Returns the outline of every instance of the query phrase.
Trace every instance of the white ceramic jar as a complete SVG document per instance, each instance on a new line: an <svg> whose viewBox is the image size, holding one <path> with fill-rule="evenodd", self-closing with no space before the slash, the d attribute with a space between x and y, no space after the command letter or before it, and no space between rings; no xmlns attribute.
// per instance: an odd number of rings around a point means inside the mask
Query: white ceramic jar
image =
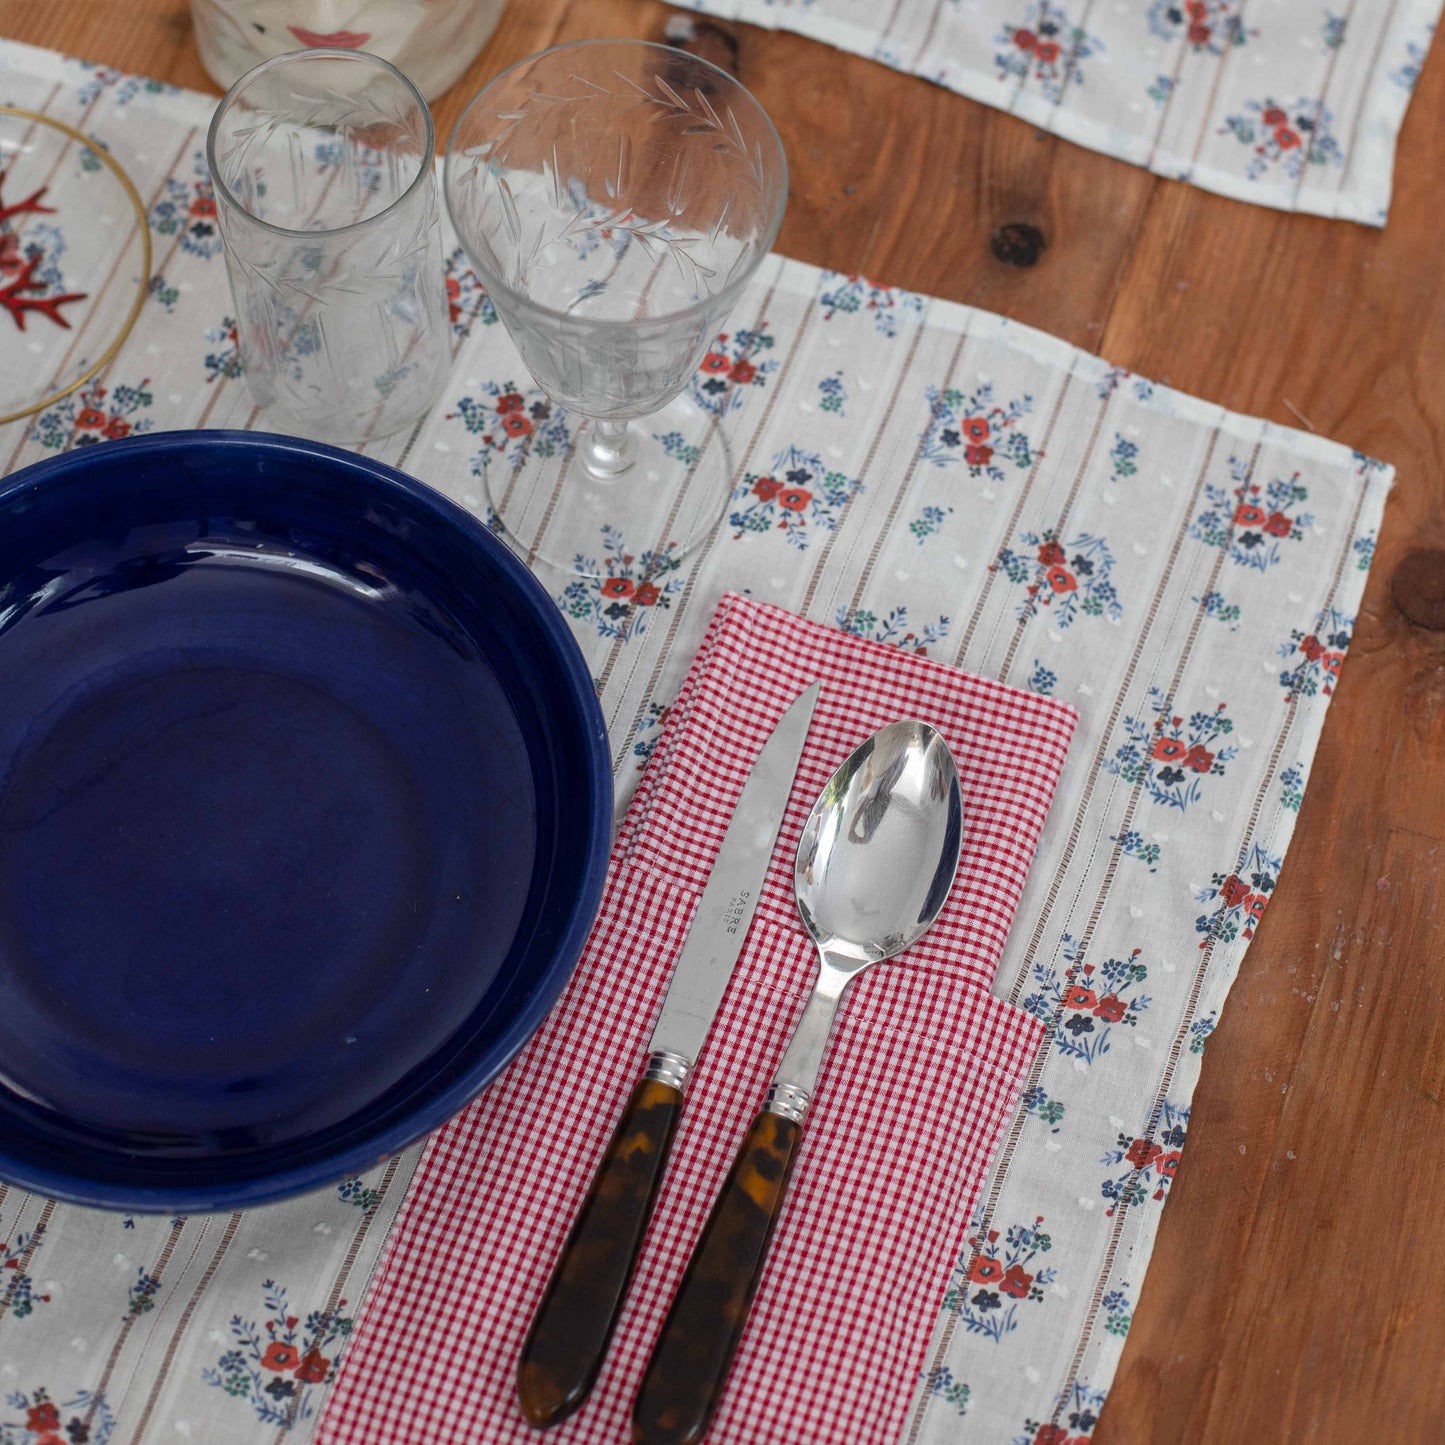
<svg viewBox="0 0 1445 1445"><path fill-rule="evenodd" d="M191 0L197 44L206 69L223 90L261 61L287 51L316 46L366 50L386 58L404 72L430 101L450 86L470 64L490 36L500 16L504 0Z"/></svg>

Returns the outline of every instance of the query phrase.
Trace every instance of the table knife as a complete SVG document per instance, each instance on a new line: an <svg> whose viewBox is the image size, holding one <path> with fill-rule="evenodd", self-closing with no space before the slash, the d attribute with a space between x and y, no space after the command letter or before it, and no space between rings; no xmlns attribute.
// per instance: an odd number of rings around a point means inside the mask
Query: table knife
<svg viewBox="0 0 1445 1445"><path fill-rule="evenodd" d="M671 976L664 1003L652 1033L646 1065L632 1093L566 1243L523 1346L518 1371L518 1398L528 1422L540 1428L558 1423L580 1408L595 1382L631 1278L683 1104L684 1091L744 944L822 684L816 680L793 701L764 745L745 784Z"/></svg>

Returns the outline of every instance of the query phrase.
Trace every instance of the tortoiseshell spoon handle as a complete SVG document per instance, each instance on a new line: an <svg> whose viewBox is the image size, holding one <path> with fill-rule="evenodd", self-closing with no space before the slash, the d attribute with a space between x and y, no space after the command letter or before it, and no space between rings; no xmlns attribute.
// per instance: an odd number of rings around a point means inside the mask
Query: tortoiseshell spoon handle
<svg viewBox="0 0 1445 1445"><path fill-rule="evenodd" d="M803 1127L799 1121L765 1110L755 1118L699 1241L651 1355L634 1408L633 1437L641 1445L693 1445L703 1437L718 1403L762 1270Z"/></svg>

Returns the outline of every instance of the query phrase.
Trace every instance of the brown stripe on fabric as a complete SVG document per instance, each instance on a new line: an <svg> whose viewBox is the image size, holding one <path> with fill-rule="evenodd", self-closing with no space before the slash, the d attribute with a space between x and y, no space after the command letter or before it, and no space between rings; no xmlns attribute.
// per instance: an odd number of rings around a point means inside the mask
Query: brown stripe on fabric
<svg viewBox="0 0 1445 1445"><path fill-rule="evenodd" d="M159 1368L153 1377L150 1389L131 1437L131 1445L140 1445L181 1344L200 1301L213 1279L236 1234L243 1216L238 1212L230 1214L217 1246L190 1295L180 1317L171 1332Z"/></svg>
<svg viewBox="0 0 1445 1445"><path fill-rule="evenodd" d="M1143 789L1143 778L1130 787L1123 813L1093 905L1079 937L1079 951L1085 954L1091 944L1104 907L1111 893L1123 845L1116 840L1129 832ZM1201 593L1166 694L1172 699L1176 694L1196 642L1204 615L1205 600L1216 586L1228 549L1227 545L1216 550L1207 581ZM1011 989L1010 1001L1016 1004L1046 918L1042 918L1030 943L1029 954ZM1054 1035L1052 1029L1035 1058L1026 1087L1038 1083L1046 1057L1052 1052L1048 1044ZM1007 1151L1001 1154L1002 1165L1005 1170L1021 1131L1022 1121L1017 1119L1009 1137ZM1104 735L1105 745L1112 736L1118 715L1117 707L1111 716L1109 729ZM1259 453L1257 445L1250 461L1248 476L1252 477ZM1092 775L1096 777L1105 746L1096 757L1096 766ZM1083 886L1083 877L1072 908L1077 905ZM1186 530L1182 526L1175 542L1181 542ZM997 1193L991 1194L990 1205L996 1203ZM1173 559L1171 554L1168 575L1172 573ZM1122 689L1117 700L1121 703L1125 693ZM1052 1024L1057 1025L1057 1012Z"/></svg>
<svg viewBox="0 0 1445 1445"><path fill-rule="evenodd" d="M35 1196L23 1190L18 1192L19 1203L14 1223L14 1232L18 1234L20 1221L23 1217L26 1205ZM0 1304L0 1326L4 1323L13 1287L13 1283L7 1290L4 1302ZM0 1210L2 1210L11 1193L11 1187L0 1180ZM8 1235L10 1230L1 1231Z"/></svg>
<svg viewBox="0 0 1445 1445"><path fill-rule="evenodd" d="M1070 82L1078 73L1079 51L1087 37L1087 24L1091 16L1094 0L1085 0L1084 8L1073 28L1075 37L1057 94L1053 101L1053 107L1056 113L1061 110L1064 95Z"/></svg>
<svg viewBox="0 0 1445 1445"><path fill-rule="evenodd" d="M127 1310L119 1330L113 1342L101 1374L93 1390L90 1404L84 1417L84 1424L88 1427L93 1426L95 1416L103 1400L120 1355L128 1338L140 1316L133 1310ZM172 1220L167 1238L153 1267L146 1274L158 1286L174 1252L177 1243L188 1221L187 1216L178 1216Z"/></svg>
<svg viewBox="0 0 1445 1445"><path fill-rule="evenodd" d="M1129 1195L1140 1170L1134 1168L1115 1203L1113 1223L1103 1259L1078 1336L1065 1381L1057 1397L1052 1419L1056 1422L1075 1383L1093 1333L1093 1328L1130 1208ZM1164 1077L1141 1136L1152 1140L1173 1075L1183 1037L1187 1036L1204 980L1214 956L1216 939L1211 936L1202 952L1180 1027L1173 1042ZM1264 799L1275 778L1278 761L1298 713L1292 693L1286 700L1285 720L1278 733L1246 826L1241 857L1247 853L1248 842Z"/></svg>
<svg viewBox="0 0 1445 1445"><path fill-rule="evenodd" d="M1170 80L1170 86L1161 105L1153 138L1144 167L1152 172L1157 157L1185 61L1189 53L1188 33L1186 27L1181 30L1178 43L1179 49ZM1240 0L1240 18L1244 5L1248 0Z"/></svg>
<svg viewBox="0 0 1445 1445"><path fill-rule="evenodd" d="M472 308L466 313L469 323L465 332L453 339L451 350L451 365L455 366L466 343L471 338L472 327L481 315L485 304L489 298L478 277L479 294ZM398 469L404 469L411 454L430 415L430 408L413 428L395 464ZM445 380L450 380L450 372Z"/></svg>
<svg viewBox="0 0 1445 1445"><path fill-rule="evenodd" d="M1061 386L1032 465L1007 521L1003 534L1004 545L1014 535L1025 505L1030 495L1048 451L1053 432L1061 414L1068 391L1074 380L1078 357L1077 352ZM962 667L976 629L986 606L997 572L995 565L990 565L987 570L968 625L953 660L953 666Z"/></svg>
<svg viewBox="0 0 1445 1445"><path fill-rule="evenodd" d="M1232 45L1225 48L1213 70L1209 93L1201 114L1199 128L1189 156L1189 170L1182 179L1186 179L1197 161L1207 135L1227 63L1236 47ZM1246 0L1241 0L1239 15L1242 20Z"/></svg>
<svg viewBox="0 0 1445 1445"><path fill-rule="evenodd" d="M681 486L669 510L662 528L662 539L653 551L653 555L665 548L669 533L678 518L678 511L682 505L682 500L686 495L709 448L721 436L722 420L718 415L708 421L708 429L702 437L702 445L698 449L698 460L694 461L683 474ZM613 670L621 656L621 648L630 636L631 623L637 615L636 605L629 605L626 620L607 654L607 660L597 678L597 691L601 692L610 681ZM702 545L702 551L695 556L691 571L688 575L688 585L711 554L718 537L718 529L714 526L712 534ZM733 495L733 488L737 486L737 478L746 468L746 460L743 466L736 468L727 480L728 496ZM673 613L673 621L681 614L681 605L689 595L686 587L679 603L679 610ZM639 657L633 657L633 667L634 673L642 660ZM617 777L617 770L621 763L613 763L613 776ZM535 557L535 553L529 553L526 560L530 563ZM647 582L647 577L660 574L648 574L642 580ZM551 517L551 503L547 512ZM622 690L626 695L626 684ZM616 714L612 720L616 722Z"/></svg>
<svg viewBox="0 0 1445 1445"><path fill-rule="evenodd" d="M916 72L931 44L940 19L944 9L944 0L935 0L934 8L914 56L910 69ZM895 18L898 13L895 9Z"/></svg>
<svg viewBox="0 0 1445 1445"><path fill-rule="evenodd" d="M652 698L692 598L697 578L702 574L722 533L716 529L691 564L683 590L672 613L662 644L658 650L651 675L628 736L632 736ZM754 428L735 468L731 483L733 487L745 472L754 450L771 417L785 380L801 349L817 308L816 304L823 282L819 271L811 299L788 351L780 365ZM620 657L621 639L616 639L611 648L598 683L599 693L604 689ZM777 292L782 274L781 270L769 286L753 329L760 329ZM643 659L640 653L632 659L632 670L619 698L618 706L609 722L609 733L613 731L621 704ZM626 752L614 764L614 778L623 766Z"/></svg>
<svg viewBox="0 0 1445 1445"><path fill-rule="evenodd" d="M1398 6L1398 0L1389 0L1383 24L1378 30L1360 101L1351 125L1349 144L1344 151L1344 162L1341 166L1337 191L1343 191L1345 182L1353 170L1353 163L1360 127L1374 88L1373 82Z"/></svg>
<svg viewBox="0 0 1445 1445"><path fill-rule="evenodd" d="M1086 24L1092 9L1092 0L1086 0L1083 12L1074 26L1075 38L1069 51L1063 77L1058 94L1051 103L1055 112L1061 109L1063 95L1077 68L1079 50L1086 38ZM1013 114L1027 86L1030 72L1026 67L1006 108L1008 113ZM1050 0L1044 0L1041 10L1041 18L1049 13ZM1062 19L1066 19L1061 8L1055 5L1054 12ZM1051 122L1044 129L1051 130Z"/></svg>
<svg viewBox="0 0 1445 1445"><path fill-rule="evenodd" d="M1014 114L1017 105L1027 85L1029 77L1029 71L1027 63L1024 70L1019 77L1006 106L998 107L1010 115Z"/></svg>
<svg viewBox="0 0 1445 1445"><path fill-rule="evenodd" d="M393 1156L388 1162L377 1190L377 1199L364 1212L328 1293L322 1315L323 1319L331 1319L336 1315L353 1268L365 1241L400 1168L400 1156ZM295 1412L299 1407L300 1399L295 1396L287 1407L287 1419L273 1438L274 1445L284 1441L296 1423ZM338 1367L343 1351L339 1351L335 1363ZM362 1287L362 1294L369 1284L369 1277ZM331 1379L335 1379L338 1371L333 1371Z"/></svg>
<svg viewBox="0 0 1445 1445"><path fill-rule="evenodd" d="M861 483L871 471L883 438L893 417L897 415L902 392L911 374L919 347L927 329L927 313L919 319L882 419L871 440L858 476ZM842 529L841 525L829 533L811 569L798 612L805 617L810 614L815 595L833 547ZM954 359L956 363L958 353L956 348ZM948 373L951 378L953 363ZM919 447L923 443L920 435Z"/></svg>
<svg viewBox="0 0 1445 1445"><path fill-rule="evenodd" d="M171 166L162 180L161 185L175 176L175 171L196 133L193 129L187 133L187 137ZM171 245L164 258L152 262L152 275L160 275L181 245L177 238ZM123 346L106 366L91 379L91 385L98 384L110 374L119 358L126 351ZM113 281L122 259L118 255L98 294L103 295ZM78 334L72 340L60 362L56 373L57 377L73 353L80 339ZM158 190L146 205L144 223L148 227L151 210L159 198ZM74 446L77 430L73 426L61 451L69 451Z"/></svg>
<svg viewBox="0 0 1445 1445"><path fill-rule="evenodd" d="M715 528L697 556L693 559L678 607L674 609L672 621L661 657L665 659L678 624L691 594L692 583L702 570L720 534ZM630 638L636 605L630 604L617 637L613 640L601 671L595 680L599 697L610 681L612 673L622 656L622 650ZM741 462L728 480L729 494L745 470L753 448L769 416L787 364L797 352L794 346L779 371ZM752 329L759 332L765 324L767 313L776 295L782 268L767 289ZM717 417L704 438L703 451L718 433L722 417ZM686 474L684 485L690 481L702 459L700 454L697 462ZM633 658L634 673L641 658ZM620 765L620 761L614 764L614 777Z"/></svg>
<svg viewBox="0 0 1445 1445"><path fill-rule="evenodd" d="M534 430L527 437L518 451L516 459L513 463L510 475L497 507L499 517L509 505L519 477L524 468L532 450L536 434ZM485 487L485 475L483 481Z"/></svg>
<svg viewBox="0 0 1445 1445"><path fill-rule="evenodd" d="M1314 106L1314 128L1310 136L1318 135L1320 121L1325 109L1325 103L1337 69L1339 56L1344 46L1340 45L1329 50L1325 71ZM1296 212L1299 208L1299 200L1309 168L1308 152L1311 142L1307 139L1303 147L1300 168L1291 193L1292 207ZM1348 0L1341 22L1342 32L1346 31L1354 13L1354 0Z"/></svg>
<svg viewBox="0 0 1445 1445"><path fill-rule="evenodd" d="M15 1262L15 1267L0 1299L0 1325L7 1319L20 1278L27 1273L36 1251L43 1239L56 1207L56 1201L46 1198L39 1219L31 1231L26 1248Z"/></svg>
<svg viewBox="0 0 1445 1445"><path fill-rule="evenodd" d="M330 190L340 181L341 172L339 168L334 174L328 176L326 183L318 194L307 224L317 216L325 202ZM254 429L257 423L261 419L263 408L254 404L241 429L249 431ZM308 317L318 303L313 291L306 291L307 301L299 314L301 320ZM320 284L323 288L336 276L336 268L343 262L334 262L329 276L322 279ZM167 263L176 250L174 245L166 257ZM323 337L322 346L326 345Z"/></svg>
<svg viewBox="0 0 1445 1445"><path fill-rule="evenodd" d="M1030 965L1062 890L1062 885L1080 841L1098 776L1147 643L1151 635L1190 526L1218 444L1219 427L1212 432L1158 583L1091 763L1065 847L1009 995L1009 1001L1015 1007ZM1022 1131L1024 1119L1016 1114L996 1155L989 1192L982 1211L984 1229L997 1209L1009 1166ZM936 1369L944 1360L956 1328L957 1315L948 1315L928 1369ZM906 1439L906 1445L916 1445L927 1408L927 1396L917 1403ZM1049 1051L1046 1040L1037 1052L1023 1090L1036 1086Z"/></svg>
<svg viewBox="0 0 1445 1445"><path fill-rule="evenodd" d="M538 559L541 544L549 527L576 454L577 447L575 441L566 451L549 496L546 502L540 524L527 550L526 563L530 570Z"/></svg>
<svg viewBox="0 0 1445 1445"><path fill-rule="evenodd" d="M721 416L713 415L709 419L696 459L689 464L664 518L653 553L660 556L667 546L681 508L711 446L721 435ZM548 529L557 506L563 495L563 483L576 453L575 443L568 451L546 505L541 523L528 551L527 562L531 567L539 557L540 544ZM637 609L631 608L621 630L619 641L625 639ZM730 497L735 478L730 475L728 481ZM598 687L605 685L605 681L599 681Z"/></svg>
<svg viewBox="0 0 1445 1445"><path fill-rule="evenodd" d="M306 319L316 307L319 302L314 291L323 289L335 279L338 269L345 265L344 261L333 260L329 274L318 281L312 289L304 292L308 299L299 314L298 319ZM335 173L328 176L325 184L317 195L308 219L303 225L302 230L313 221L320 212L331 189L340 182L342 172L339 168ZM254 405L242 429L251 431L259 419L263 408ZM166 258L168 262L175 249L174 245ZM367 443L363 442L356 450L361 451ZM324 335L320 346L325 347ZM239 315L237 319L239 339ZM318 330L321 321L318 317ZM378 403L378 408L385 403Z"/></svg>
<svg viewBox="0 0 1445 1445"><path fill-rule="evenodd" d="M886 23L878 35L877 44L880 49L896 24L905 4L905 0L894 0L893 8ZM935 0L936 5L940 8L944 0Z"/></svg>
<svg viewBox="0 0 1445 1445"><path fill-rule="evenodd" d="M858 572L857 580L849 606L850 615L859 607L872 573L886 545L891 538L894 525L917 472L923 448L931 429L931 423L920 434L900 483L894 488L888 511L881 526L873 530L868 554ZM944 380L944 389L948 387L956 370L968 338L968 324L960 331L949 361Z"/></svg>
<svg viewBox="0 0 1445 1445"><path fill-rule="evenodd" d="M198 132L194 128L187 131L185 140L163 179L162 184L173 177L187 149ZM107 275L94 299L98 301L108 290L118 272L124 252L115 258ZM60 370L64 367L80 342L82 333L78 330L70 341L55 374L57 385ZM159 275L180 246L180 240L178 236L172 243L163 260L152 264L152 275ZM149 228L151 211L159 197L159 192L153 192L151 201L145 205L144 213L140 220L140 228ZM108 365L103 371L92 378L92 382L98 382L111 369ZM150 279L149 275L144 283L148 290ZM69 450L69 441L64 449ZM112 367L116 358L112 358Z"/></svg>
<svg viewBox="0 0 1445 1445"><path fill-rule="evenodd" d="M209 419L219 402L221 396L234 379L223 374L211 388L209 399L194 427L198 429L205 429ZM421 425L420 421L413 432L406 450L413 444ZM460 350L461 340L453 344L453 361ZM366 443L356 447L357 453L364 453ZM480 302L477 307L471 314L474 319L480 312ZM239 318L237 318L237 348L239 354ZM156 268L159 275L160 268Z"/></svg>
<svg viewBox="0 0 1445 1445"><path fill-rule="evenodd" d="M702 466L702 461L712 443L721 436L721 417L713 417L704 436L697 461L688 468L663 520L654 549L655 553L660 552L667 546L684 501ZM724 515L738 476L734 474L728 476L727 494L724 500ZM717 526L715 520L712 531L716 534ZM686 536L690 537L694 534L689 532Z"/></svg>
<svg viewBox="0 0 1445 1445"><path fill-rule="evenodd" d="M61 93L63 86L61 82L56 82L44 100L37 107L21 107L20 109L49 118L49 107ZM25 145L31 142L41 122L25 116L20 118L29 120L20 138L20 144ZM45 176L46 186L52 181L69 147L69 143L62 150L53 167ZM84 123L99 97L97 96L86 108L73 128L78 130ZM68 124L68 122L56 122L60 124Z"/></svg>
<svg viewBox="0 0 1445 1445"><path fill-rule="evenodd" d="M1131 789L1096 898L1079 938L1080 953L1086 953L1091 943L1114 880L1122 853L1122 844L1118 839L1131 830L1135 811L1143 792L1143 778ZM1218 547L1205 585L1201 592L1169 684L1166 696L1172 701L1177 695L1187 663L1191 658L1205 616L1206 600L1215 589L1227 556L1230 543ZM1261 447L1257 444L1250 458L1246 482L1253 478ZM1231 521L1229 536L1232 542L1234 525Z"/></svg>
<svg viewBox="0 0 1445 1445"><path fill-rule="evenodd" d="M221 375L212 387L207 401L199 417L193 425L193 429L204 429L208 426L209 420L231 379L225 375Z"/></svg>
<svg viewBox="0 0 1445 1445"><path fill-rule="evenodd" d="M575 454L575 443L568 447L544 508L543 519L527 550L526 564L531 568L538 558L541 543L553 517ZM508 504L516 484L521 466L532 449L530 433L512 473L502 505ZM621 267L623 258L631 247L633 239L630 235L621 251L614 254L611 267L602 279L603 286L612 283ZM664 263L661 257L655 264L638 298L637 304L639 308L643 305L660 269ZM521 536L513 532L519 542ZM501 508L497 519L501 520Z"/></svg>
<svg viewBox="0 0 1445 1445"><path fill-rule="evenodd" d="M358 456L366 454L367 447L374 447L377 443L390 441L397 432L387 432L382 436L371 435L376 429L387 401L383 397L376 407L376 412L365 437L354 449ZM402 451L403 458L410 454L422 429L436 404L435 395L413 425ZM402 354L399 367L394 367L394 370L405 370L420 344L420 337L413 332L412 338L406 342L406 349ZM448 356L447 377L451 376L451 369L457 361L457 356L461 349L465 337L447 337L449 357ZM451 332L451 313L448 308L448 319L441 324ZM442 258L442 274L447 270L447 256ZM476 309L470 315L477 316L481 311L481 306L479 301ZM441 237L438 233L436 249L441 250ZM321 324L319 317L315 324ZM400 460L395 463L400 468Z"/></svg>
<svg viewBox="0 0 1445 1445"><path fill-rule="evenodd" d="M1074 477L1054 526L1054 538L1061 540L1085 476L1089 469L1115 391L1111 390L1103 398ZM1031 616L1026 614L1019 617L1002 665L997 674L1000 681L1006 681Z"/></svg>
<svg viewBox="0 0 1445 1445"><path fill-rule="evenodd" d="M1174 69L1171 86L1162 107L1146 166L1152 170L1184 63L1189 53L1187 28L1180 35L1180 53ZM1218 71L1220 67L1215 66L1215 82L1205 108L1203 123L1206 127L1218 86ZM1248 0L1239 0L1235 17L1242 30ZM1202 147L1204 130L1200 129L1190 160L1191 169ZM1226 53L1236 47L1231 44L1226 47Z"/></svg>
<svg viewBox="0 0 1445 1445"><path fill-rule="evenodd" d="M1056 1423L1077 1380L1130 1208L1127 1184L1115 1208L1114 1223L1064 1386L1058 1397L1053 1418ZM1164 1072L1150 1110L1143 1137L1151 1140L1158 1125L1215 951L1216 936L1210 935L1192 983L1185 1010L1168 1055ZM1236 871L1244 866L1265 802L1276 781L1280 758L1299 714L1297 689L1287 695L1285 716L1274 743L1243 832L1237 856ZM1364 503L1370 489L1367 474L1361 474L1361 485L1326 597L1316 616L1324 617L1333 605L1352 547ZM1128 1178L1131 1184L1139 1172L1136 1168Z"/></svg>
<svg viewBox="0 0 1445 1445"><path fill-rule="evenodd" d="M1163 573L1152 597L1140 632L1084 783L1083 793L1061 858L1008 996L1016 1006L1049 920L1055 911L1063 881L1082 838L1084 821L1122 710L1155 623L1211 466L1219 438L1217 426L1211 434L1190 498L1172 543Z"/></svg>
<svg viewBox="0 0 1445 1445"><path fill-rule="evenodd" d="M207 1244L212 1222L220 1216L204 1215L196 1217L197 1229L188 1233L190 1248L183 1261L177 1256L172 1289L154 1301L150 1313L149 1328L130 1361L124 1386L111 1391L109 1404L116 1419L122 1418L138 1380L147 1373L146 1360L153 1347L163 1348L158 1342L165 1333L160 1321L169 1314L171 1303L179 1301L178 1287L188 1275Z"/></svg>
<svg viewBox="0 0 1445 1445"><path fill-rule="evenodd" d="M49 93L38 107L34 107L41 113L48 115L50 106L60 95L64 87L63 82L56 82ZM100 92L86 108L75 125L75 129L80 129L89 117L91 111L100 97Z"/></svg>

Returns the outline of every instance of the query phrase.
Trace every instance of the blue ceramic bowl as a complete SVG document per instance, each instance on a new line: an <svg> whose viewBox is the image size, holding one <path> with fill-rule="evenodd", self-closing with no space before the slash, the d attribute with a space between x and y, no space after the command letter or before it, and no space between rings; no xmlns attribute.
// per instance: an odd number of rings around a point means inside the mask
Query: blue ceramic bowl
<svg viewBox="0 0 1445 1445"><path fill-rule="evenodd" d="M0 483L0 1178L61 1199L126 1210L229 1210L303 1191L368 1167L439 1125L495 1077L537 1027L574 968L598 903L610 833L610 754L592 682L567 627L543 587L477 520L419 482L376 462L307 441L239 432L173 432L87 447L39 464Z"/></svg>

